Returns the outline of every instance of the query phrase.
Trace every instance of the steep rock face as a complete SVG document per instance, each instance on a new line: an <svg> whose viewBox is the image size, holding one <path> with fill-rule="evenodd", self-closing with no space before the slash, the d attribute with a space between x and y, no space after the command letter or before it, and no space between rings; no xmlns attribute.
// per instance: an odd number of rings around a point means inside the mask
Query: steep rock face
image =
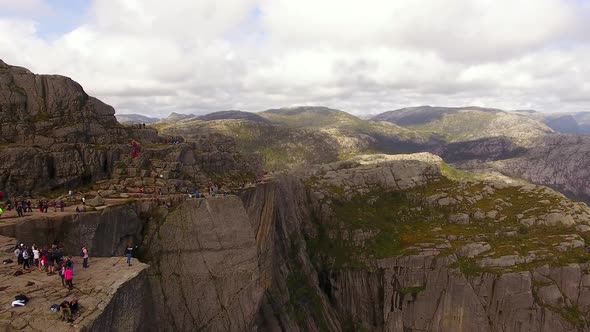
<svg viewBox="0 0 590 332"><path fill-rule="evenodd" d="M153 313L153 303L150 297L150 289L146 270L142 270L137 276L123 283L112 285L116 290L112 298L96 315L86 318L88 325L80 329L80 331L94 331L98 332L103 331L148 331L152 330L155 323Z"/></svg>
<svg viewBox="0 0 590 332"><path fill-rule="evenodd" d="M484 273L478 276L465 277L460 271L448 267L457 259L453 256L437 260L431 256L409 256L378 261L384 272L384 307L385 331L423 330L435 331L580 331L574 324L559 313L566 309L566 304L575 309L581 303L578 299L589 291L579 281L590 277L583 271L585 267L577 265L560 268L541 268L533 272L521 272L500 274ZM556 306L543 302L548 298L539 292L551 286L556 286L559 302ZM575 322L585 319L576 311L572 316L567 316ZM562 274L566 271L572 275ZM583 310L588 310L584 304ZM567 296L561 292L568 292Z"/></svg>
<svg viewBox="0 0 590 332"><path fill-rule="evenodd" d="M461 197L431 192L424 184L433 183L435 188L445 188L437 168L427 166L433 159L424 154L418 161L390 160L379 158L359 159L368 164L359 166L359 160L328 165L310 171L308 180L316 183L309 192L298 178L280 177L274 182L246 191L241 196L257 231L258 253L264 267L273 267L267 274L268 288L260 309L257 330L328 330L411 331L415 330L450 331L582 331L590 309L585 302L587 272L584 264L549 265L513 270L517 266L547 259L541 248L535 257L533 249L526 258L518 255L496 257L513 246L512 242L494 242L493 250L485 243L487 249L472 253L474 260L442 253L455 247L448 239L468 244L465 233L474 232L476 239L491 239L477 228L482 219L497 225L497 236L503 239L520 236L503 226L504 220L513 226L512 213L524 212L521 224L527 224L527 202L518 202L517 197L538 197L541 205L556 204L574 214L575 223L588 223L588 208L583 205L552 200L564 198L549 190L532 186L523 187L499 183L483 185L470 195L468 187L458 186ZM385 188L402 193L414 190L437 208L431 212L419 204L417 198L395 202L404 213L397 222L412 222L417 211L426 226L415 225L398 239L383 237L389 241L380 243L380 236L386 236L387 224L380 230L370 230L381 222L376 218L363 225L363 215L371 216L371 206L378 210L395 206L381 204L375 193L366 189L376 187ZM494 213L466 215L466 224L457 227L450 221L437 228L438 210L461 211L462 199L488 207L488 202L505 203L495 197L503 197L506 205L491 207ZM582 239L572 235L558 235L562 232L574 232L570 226L560 226L568 229L551 231L542 242L573 241L563 244L555 243L557 251L572 250L571 257L578 254L580 250L569 249ZM409 248L409 254L387 245L395 241L421 241L434 243L417 243ZM550 216L537 207L529 209L541 214L536 218L552 228L564 224L548 222ZM355 197L368 192L366 206L356 213ZM333 202L335 195L346 196L353 207ZM439 236L448 229L463 229L461 235ZM342 211L354 214L346 221L357 225L351 229L344 223ZM404 166L416 172L412 176ZM398 256L388 257L394 252L399 252ZM397 219L394 215L384 220Z"/></svg>
<svg viewBox="0 0 590 332"><path fill-rule="evenodd" d="M341 331L342 327L334 310L330 305L327 296L321 291L317 272L306 252L305 234L304 229L314 227L308 223L314 217L310 208L318 203L307 195L304 187L299 179L288 176L278 176L275 181L249 189L240 194L241 198L256 231L256 242L259 265L265 290L256 318L255 329L261 331Z"/></svg>
<svg viewBox="0 0 590 332"><path fill-rule="evenodd" d="M257 310L264 291L260 278L260 272L257 261L255 233L248 220L247 214L238 198L234 196L205 199L187 200L168 214L165 208L153 211L159 222L152 223L146 233L143 257L152 265L149 275L150 286L156 309L155 316L157 323L151 330L164 330L187 331L199 330L218 331L244 331L252 328Z"/></svg>
<svg viewBox="0 0 590 332"><path fill-rule="evenodd" d="M534 148L529 149L525 154L517 157L481 164L477 163L461 165L467 168L492 168L513 177L523 178L535 183L546 185L566 194L571 197L590 202L590 136L555 135L541 139L536 143Z"/></svg>
<svg viewBox="0 0 590 332"><path fill-rule="evenodd" d="M3 143L31 144L45 146L49 146L56 143L95 143L100 144L111 143L128 135L125 131L117 122L114 116L114 109L95 98L88 96L79 84L66 77L55 75L36 75L23 68L10 66L0 60L0 131Z"/></svg>
<svg viewBox="0 0 590 332"><path fill-rule="evenodd" d="M65 247L74 251L83 246L87 247L92 256L106 257L122 255L127 245L140 242L143 225L139 217L134 203L118 206L108 207L101 211L46 217L40 216L28 217L17 223L4 225L0 225L0 234L6 236L17 239L18 241L30 244L35 243L40 246L47 246L59 241L63 242ZM69 254L78 255L77 251Z"/></svg>

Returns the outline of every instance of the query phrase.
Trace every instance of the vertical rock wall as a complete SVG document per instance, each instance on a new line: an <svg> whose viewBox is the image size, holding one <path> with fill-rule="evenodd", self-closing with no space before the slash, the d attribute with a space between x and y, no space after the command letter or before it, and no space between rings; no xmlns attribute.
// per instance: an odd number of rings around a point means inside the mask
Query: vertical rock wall
<svg viewBox="0 0 590 332"><path fill-rule="evenodd" d="M252 328L257 311L264 292L261 282L256 247L255 234L240 200L234 196L216 198L187 200L172 211L154 211L156 214L146 233L143 259L152 266L149 273L150 286L155 305L155 316L157 323L152 330L165 331L245 331Z"/></svg>

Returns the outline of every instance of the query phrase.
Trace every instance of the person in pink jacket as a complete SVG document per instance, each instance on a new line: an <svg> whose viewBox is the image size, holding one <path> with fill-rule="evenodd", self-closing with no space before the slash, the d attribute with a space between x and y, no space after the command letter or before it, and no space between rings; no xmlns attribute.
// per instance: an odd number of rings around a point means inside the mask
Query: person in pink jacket
<svg viewBox="0 0 590 332"><path fill-rule="evenodd" d="M68 266L65 271L65 276L66 284L70 290L71 289L73 288L73 272Z"/></svg>

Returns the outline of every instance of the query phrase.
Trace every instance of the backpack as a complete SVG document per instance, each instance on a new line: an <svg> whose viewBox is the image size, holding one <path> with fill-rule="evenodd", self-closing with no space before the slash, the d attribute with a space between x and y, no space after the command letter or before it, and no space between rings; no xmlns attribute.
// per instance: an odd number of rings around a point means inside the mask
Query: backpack
<svg viewBox="0 0 590 332"><path fill-rule="evenodd" d="M84 257L84 252L82 249L80 252L80 257Z"/></svg>
<svg viewBox="0 0 590 332"><path fill-rule="evenodd" d="M51 305L50 309L52 313L58 313L59 311L59 306L58 304L55 304Z"/></svg>
<svg viewBox="0 0 590 332"><path fill-rule="evenodd" d="M30 300L29 299L27 296L20 294L16 296L15 295L15 300L16 300L22 301L26 303Z"/></svg>

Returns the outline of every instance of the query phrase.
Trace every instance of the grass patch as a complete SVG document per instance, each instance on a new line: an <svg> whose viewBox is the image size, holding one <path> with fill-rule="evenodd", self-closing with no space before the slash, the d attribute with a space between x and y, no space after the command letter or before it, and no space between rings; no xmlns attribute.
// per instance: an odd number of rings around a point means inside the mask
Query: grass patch
<svg viewBox="0 0 590 332"><path fill-rule="evenodd" d="M404 295L406 295L410 294L414 296L421 292L425 290L425 287L423 286L420 286L416 287L407 287L399 289L398 292Z"/></svg>

